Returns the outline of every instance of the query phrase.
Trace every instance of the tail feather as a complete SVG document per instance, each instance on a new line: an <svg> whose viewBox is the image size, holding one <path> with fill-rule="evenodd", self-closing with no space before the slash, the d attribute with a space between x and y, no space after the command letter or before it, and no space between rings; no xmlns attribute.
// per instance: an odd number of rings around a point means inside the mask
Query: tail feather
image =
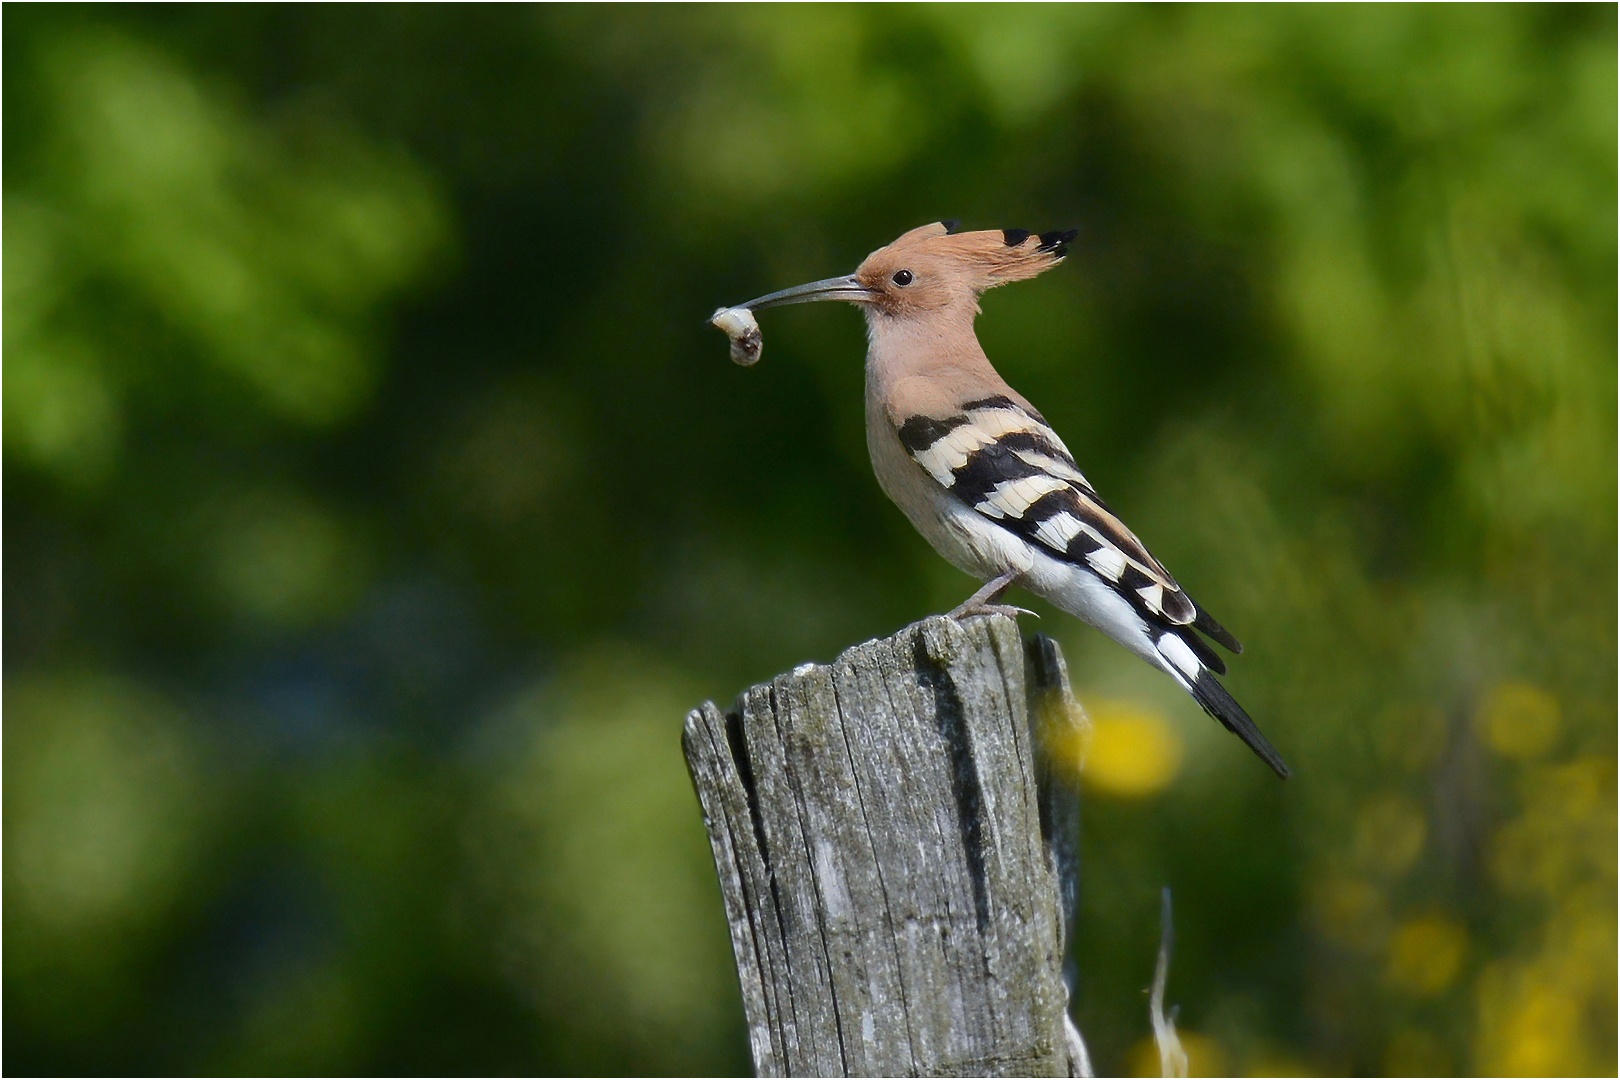
<svg viewBox="0 0 1620 1080"><path fill-rule="evenodd" d="M1191 693L1203 709L1241 739L1282 778L1286 779L1291 772L1277 752L1238 703L1207 669L1190 682Z"/></svg>
<svg viewBox="0 0 1620 1080"><path fill-rule="evenodd" d="M1226 664L1218 654L1195 633L1191 629L1182 627L1177 634L1192 650L1204 667L1211 669L1218 675L1228 674Z"/></svg>
<svg viewBox="0 0 1620 1080"><path fill-rule="evenodd" d="M1203 609L1195 604L1196 614L1192 624L1196 628L1234 654L1242 653L1242 646L1233 635Z"/></svg>

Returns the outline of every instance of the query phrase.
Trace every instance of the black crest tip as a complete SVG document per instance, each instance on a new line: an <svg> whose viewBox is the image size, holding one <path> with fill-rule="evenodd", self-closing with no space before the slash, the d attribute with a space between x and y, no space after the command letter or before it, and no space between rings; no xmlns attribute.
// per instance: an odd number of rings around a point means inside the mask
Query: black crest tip
<svg viewBox="0 0 1620 1080"><path fill-rule="evenodd" d="M1043 251L1052 251L1060 255L1064 254L1063 245L1074 240L1078 235L1078 229L1070 229L1068 230L1055 230L1040 234L1041 243L1038 250Z"/></svg>
<svg viewBox="0 0 1620 1080"><path fill-rule="evenodd" d="M960 219L944 219L939 222L945 229L948 235L956 232L960 224Z"/></svg>
<svg viewBox="0 0 1620 1080"><path fill-rule="evenodd" d="M1004 242L1007 246L1011 247L1020 245L1032 234L1028 229L1003 229Z"/></svg>

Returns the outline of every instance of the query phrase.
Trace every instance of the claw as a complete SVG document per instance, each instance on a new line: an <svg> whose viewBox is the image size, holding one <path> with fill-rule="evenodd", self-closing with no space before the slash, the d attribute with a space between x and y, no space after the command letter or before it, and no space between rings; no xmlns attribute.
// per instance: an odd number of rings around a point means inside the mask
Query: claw
<svg viewBox="0 0 1620 1080"><path fill-rule="evenodd" d="M995 603L1014 582L1018 576L1016 572L1006 572L985 584L964 602L947 614L950 618L957 619L978 614L999 614L1015 619L1021 614L1036 615L1026 609Z"/></svg>
<svg viewBox="0 0 1620 1080"><path fill-rule="evenodd" d="M963 618L979 615L1003 615L1016 620L1017 616L1024 615L1039 618L1039 613L1011 605L993 604L974 604L970 602L959 606L948 613L948 617L959 620Z"/></svg>

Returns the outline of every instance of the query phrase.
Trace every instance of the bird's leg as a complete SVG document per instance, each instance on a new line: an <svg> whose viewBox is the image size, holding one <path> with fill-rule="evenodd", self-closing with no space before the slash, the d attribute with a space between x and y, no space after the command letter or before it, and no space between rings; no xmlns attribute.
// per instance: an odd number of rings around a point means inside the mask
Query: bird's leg
<svg viewBox="0 0 1620 1080"><path fill-rule="evenodd" d="M1015 619L1019 614L1032 615L1036 613L1018 607L996 603L1004 592L1015 582L1019 575L1017 571L1008 571L986 583L963 603L948 613L948 618L959 619L970 615L991 614L1001 614Z"/></svg>
<svg viewBox="0 0 1620 1080"><path fill-rule="evenodd" d="M1015 571L1008 571L987 582L961 605L951 612L952 617L977 611L987 604L996 602L1013 583L1018 575Z"/></svg>

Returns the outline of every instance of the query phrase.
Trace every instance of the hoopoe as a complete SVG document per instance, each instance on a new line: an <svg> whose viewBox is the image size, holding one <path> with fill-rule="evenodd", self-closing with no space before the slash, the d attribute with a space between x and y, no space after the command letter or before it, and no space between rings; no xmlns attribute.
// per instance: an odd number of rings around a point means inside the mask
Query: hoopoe
<svg viewBox="0 0 1620 1080"><path fill-rule="evenodd" d="M751 312L780 305L831 300L852 302L864 310L868 331L865 406L868 449L879 486L942 557L984 583L952 616L989 612L1017 615L1021 610L998 603L1014 583L1098 629L1168 675L1283 778L1290 770L1243 709L1216 679L1227 667L1201 633L1235 654L1242 651L1236 638L1189 598L1173 577L1099 497L1063 443L1032 404L1006 383L987 358L972 329L980 294L996 286L1033 277L1060 263L1076 231L1033 234L1021 229L954 232L954 221L915 228L867 257L854 273L775 292L715 313L713 321L732 338L732 358L745 365L758 359L761 335Z"/></svg>

